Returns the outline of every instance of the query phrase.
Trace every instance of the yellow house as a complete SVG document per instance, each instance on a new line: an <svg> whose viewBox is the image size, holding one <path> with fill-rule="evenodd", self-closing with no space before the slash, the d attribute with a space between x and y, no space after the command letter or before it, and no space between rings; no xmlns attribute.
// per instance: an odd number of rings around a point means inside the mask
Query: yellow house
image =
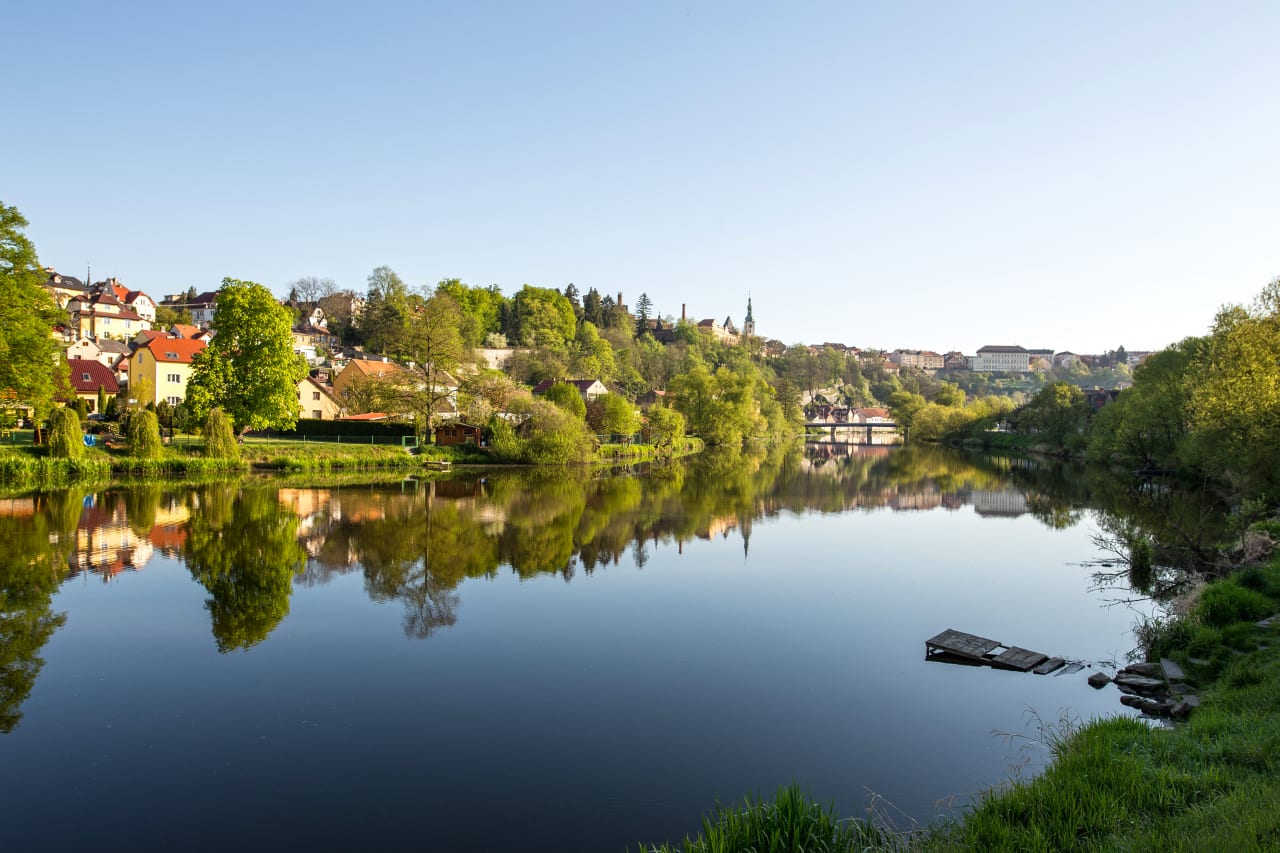
<svg viewBox="0 0 1280 853"><path fill-rule="evenodd" d="M121 303L112 290L102 290L88 295L71 299L67 303L66 308L80 337L102 337L129 340L141 330L149 328L150 324L137 313Z"/></svg>
<svg viewBox="0 0 1280 853"><path fill-rule="evenodd" d="M175 406L184 400L192 368L191 360L193 355L206 347L206 341L164 337L157 337L138 347L130 357L129 374L130 379L129 390L130 399L136 399L139 404L155 403L164 400Z"/></svg>
<svg viewBox="0 0 1280 853"><path fill-rule="evenodd" d="M327 389L313 378L308 376L299 381L297 387L300 413L298 417L321 420L333 420L338 418L343 410L330 394Z"/></svg>

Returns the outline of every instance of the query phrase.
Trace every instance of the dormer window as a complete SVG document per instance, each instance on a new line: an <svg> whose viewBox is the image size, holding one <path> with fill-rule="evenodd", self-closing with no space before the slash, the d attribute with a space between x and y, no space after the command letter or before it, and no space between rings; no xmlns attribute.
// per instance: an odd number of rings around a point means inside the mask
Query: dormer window
<svg viewBox="0 0 1280 853"><path fill-rule="evenodd" d="M176 352L166 352L165 354L167 358L177 360L179 357Z"/></svg>
<svg viewBox="0 0 1280 853"><path fill-rule="evenodd" d="M83 373L82 374L82 381L89 381L91 380L91 376L89 373L85 372Z"/></svg>

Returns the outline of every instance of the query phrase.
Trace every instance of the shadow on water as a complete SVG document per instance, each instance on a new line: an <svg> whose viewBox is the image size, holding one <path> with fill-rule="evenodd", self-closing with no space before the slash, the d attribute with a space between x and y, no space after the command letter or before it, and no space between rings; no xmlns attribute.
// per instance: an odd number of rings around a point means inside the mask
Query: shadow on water
<svg viewBox="0 0 1280 853"><path fill-rule="evenodd" d="M657 467L641 466L601 477L565 469L477 470L435 480L350 481L319 487L259 478L187 488L149 482L93 495L75 491L0 501L0 541L7 543L0 561L0 731L12 731L41 668L40 650L68 617L52 610L52 596L67 578L85 575L108 581L143 567L157 552L181 561L207 594L210 629L219 652L245 650L265 640L288 615L294 585L324 585L336 577L359 572L371 600L401 602L406 636L425 639L457 622L461 582L509 571L523 578L551 575L568 580L618 564L628 552L641 569L654 546L737 535L748 550L753 522L780 514L951 511L967 508L990 518L1030 515L1052 529L1078 525L1088 509L1097 510L1102 533L1130 543L1143 538L1160 544L1151 574L1134 578L1142 590L1169 590L1223 534L1222 509L1199 493L1125 482L1094 468L1022 458L967 455L940 448L822 445L753 451L719 451Z"/></svg>

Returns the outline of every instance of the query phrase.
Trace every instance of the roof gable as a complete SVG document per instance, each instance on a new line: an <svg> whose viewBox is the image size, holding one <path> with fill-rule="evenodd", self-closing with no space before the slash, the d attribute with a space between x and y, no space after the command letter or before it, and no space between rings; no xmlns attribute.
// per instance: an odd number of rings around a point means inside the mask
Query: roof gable
<svg viewBox="0 0 1280 853"><path fill-rule="evenodd" d="M110 368L95 360L81 359L69 359L68 362L71 385L77 393L96 393L100 387L104 389L106 393L118 393L119 385L114 373Z"/></svg>
<svg viewBox="0 0 1280 853"><path fill-rule="evenodd" d="M138 349L145 349L150 352L157 362L190 364L193 355L205 349L206 343L201 340L192 340L181 338L158 337L149 341Z"/></svg>

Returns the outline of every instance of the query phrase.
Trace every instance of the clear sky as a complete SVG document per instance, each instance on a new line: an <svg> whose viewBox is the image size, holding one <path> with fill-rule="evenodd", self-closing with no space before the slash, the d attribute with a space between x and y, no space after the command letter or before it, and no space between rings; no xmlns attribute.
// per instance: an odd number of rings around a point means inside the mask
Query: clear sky
<svg viewBox="0 0 1280 853"><path fill-rule="evenodd" d="M415 287L451 277L513 293L523 284L650 296L660 314L741 319L750 293L760 334L782 340L972 352L986 343L1089 352L1158 348L1207 329L1220 304L1250 301L1280 270L1280 2L1087 2L581 3L70 3L7 3L5 116L0 135L0 200L23 211L43 262L73 275L114 276L157 297L188 288L213 289L224 276L256 280L283 294L290 280L314 274L363 291L370 270L385 263Z"/></svg>

